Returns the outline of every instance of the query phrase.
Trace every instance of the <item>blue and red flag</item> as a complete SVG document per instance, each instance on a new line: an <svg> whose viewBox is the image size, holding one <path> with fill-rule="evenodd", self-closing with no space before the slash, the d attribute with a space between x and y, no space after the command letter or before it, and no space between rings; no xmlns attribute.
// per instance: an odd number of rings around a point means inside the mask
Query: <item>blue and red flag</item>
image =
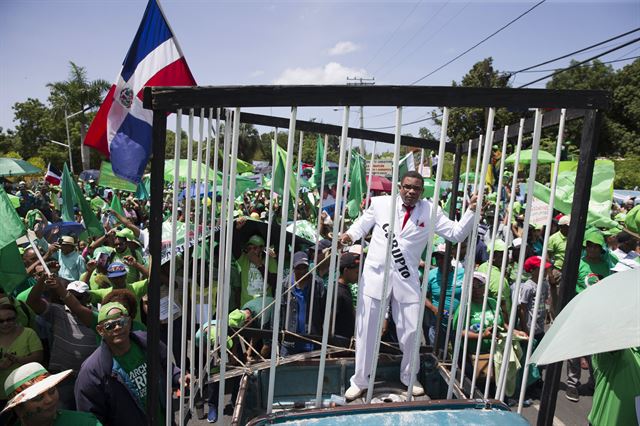
<svg viewBox="0 0 640 426"><path fill-rule="evenodd" d="M114 174L120 177L136 183L140 181L151 153L152 137L152 111L142 108L143 87L154 86L190 86L197 85L174 35L166 20L157 0L149 0L141 23L123 63L122 69L115 83L110 89L87 133L84 144L94 148L110 158Z"/></svg>

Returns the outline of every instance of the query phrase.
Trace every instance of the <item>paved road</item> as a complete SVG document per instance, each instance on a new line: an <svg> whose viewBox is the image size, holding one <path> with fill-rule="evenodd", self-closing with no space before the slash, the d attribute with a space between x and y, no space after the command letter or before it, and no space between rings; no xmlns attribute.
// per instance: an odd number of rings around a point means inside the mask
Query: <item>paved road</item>
<svg viewBox="0 0 640 426"><path fill-rule="evenodd" d="M554 424L556 426L581 426L589 424L587 418L592 405L592 393L585 386L581 386L579 390L581 395L578 403L567 400L565 394L566 386L561 381L557 399ZM529 407L523 409L522 415L532 424L536 424L537 417L539 410L539 401L534 399L534 404ZM584 370L582 372L582 382L587 382L589 372ZM566 361L563 365L563 370L561 378L563 382L566 378Z"/></svg>

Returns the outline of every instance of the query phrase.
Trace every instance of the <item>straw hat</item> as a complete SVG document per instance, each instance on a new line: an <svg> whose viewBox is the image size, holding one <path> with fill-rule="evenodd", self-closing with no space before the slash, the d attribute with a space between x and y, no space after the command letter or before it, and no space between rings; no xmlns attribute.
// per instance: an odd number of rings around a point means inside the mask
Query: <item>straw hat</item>
<svg viewBox="0 0 640 426"><path fill-rule="evenodd" d="M28 401L56 386L60 382L72 374L73 370L70 369L56 374L50 375L46 369L38 362L33 362L22 365L10 373L4 383L4 388L7 395L12 397L0 414L2 414L20 404ZM25 387L26 383L43 376L45 377L35 383Z"/></svg>

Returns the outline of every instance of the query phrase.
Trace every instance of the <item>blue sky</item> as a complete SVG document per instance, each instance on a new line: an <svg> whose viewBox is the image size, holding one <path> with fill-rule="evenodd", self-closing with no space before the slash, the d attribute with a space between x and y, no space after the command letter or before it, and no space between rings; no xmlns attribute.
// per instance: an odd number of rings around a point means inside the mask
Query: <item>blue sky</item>
<svg viewBox="0 0 640 426"><path fill-rule="evenodd" d="M408 84L437 68L537 3L526 1L351 1L184 1L161 0L163 8L198 83L202 85L231 85L290 83L344 83L346 76L376 77L376 84ZM72 0L0 0L0 127L14 128L11 105L32 96L45 101L48 93L46 83L67 79L70 60L86 68L91 79L100 78L113 82L138 26L146 4L145 0L112 1ZM482 45L420 83L427 85L449 85L452 80L459 81L474 63L489 56L494 57L494 67L502 71L517 70L574 51L640 26L640 2L636 0L618 2L604 1L548 1ZM365 127L374 128L394 125L394 114L381 115L389 108L369 108L365 110ZM341 113L328 108L299 110L300 119L316 118L335 124L341 123ZM639 43L602 57L604 61L640 55ZM404 123L427 116L425 109L410 108L405 111ZM574 59L585 59L622 42L617 41L600 48L577 55ZM538 73L516 75L515 87L543 75ZM407 127L402 131L417 134L418 127L429 124L425 122ZM542 68L566 67L567 59ZM359 116L354 113L350 124L357 126ZM275 109L272 113L285 116L287 111ZM616 69L630 62L626 61L612 64ZM543 82L532 87L543 87Z"/></svg>

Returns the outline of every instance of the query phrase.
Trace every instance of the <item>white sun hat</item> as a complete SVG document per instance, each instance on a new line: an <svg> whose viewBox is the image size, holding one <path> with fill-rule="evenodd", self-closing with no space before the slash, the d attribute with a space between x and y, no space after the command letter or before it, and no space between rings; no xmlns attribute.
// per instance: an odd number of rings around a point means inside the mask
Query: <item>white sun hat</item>
<svg viewBox="0 0 640 426"><path fill-rule="evenodd" d="M11 372L4 383L5 394L11 398L0 414L2 414L20 404L28 401L47 391L69 376L74 371L70 369L53 375L51 375L40 363L32 362L23 365ZM26 384L35 379L41 379L27 387Z"/></svg>

